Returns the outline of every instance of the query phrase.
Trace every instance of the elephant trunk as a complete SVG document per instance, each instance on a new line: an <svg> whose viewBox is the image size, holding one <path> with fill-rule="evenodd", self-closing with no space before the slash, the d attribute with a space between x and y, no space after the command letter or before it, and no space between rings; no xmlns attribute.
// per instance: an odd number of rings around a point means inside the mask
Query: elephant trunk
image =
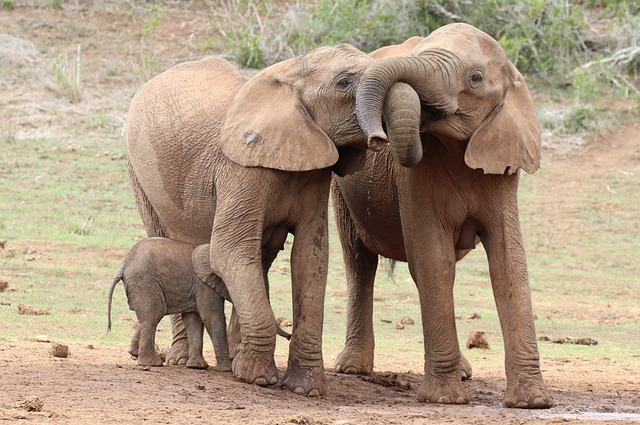
<svg viewBox="0 0 640 425"><path fill-rule="evenodd" d="M458 63L449 52L434 49L428 56L414 57L394 57L383 59L371 65L362 76L356 95L356 113L363 132L367 135L369 146L389 142L395 159L405 166L412 166L421 160L421 151L419 135L420 119L414 119L422 114L420 104L425 105L429 111L435 111L439 117L453 114L457 109L457 103L451 89L452 81L448 72L450 67ZM408 94L408 89L399 87L389 91L398 82L403 82L409 85L418 96ZM389 137L385 133L381 123L384 111ZM395 106L402 105L398 111L394 111ZM404 113L405 107L410 113ZM407 125L413 128L408 129Z"/></svg>
<svg viewBox="0 0 640 425"><path fill-rule="evenodd" d="M395 160L405 167L412 167L418 164L422 158L423 153L419 130L421 109L419 97L412 87L404 83L395 83L389 90L384 101L383 118L385 123L387 123L387 129L390 149Z"/></svg>

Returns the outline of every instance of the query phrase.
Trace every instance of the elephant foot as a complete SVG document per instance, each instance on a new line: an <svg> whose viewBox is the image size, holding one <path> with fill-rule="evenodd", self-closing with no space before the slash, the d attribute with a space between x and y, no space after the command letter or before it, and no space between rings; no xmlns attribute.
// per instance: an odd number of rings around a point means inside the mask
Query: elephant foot
<svg viewBox="0 0 640 425"><path fill-rule="evenodd" d="M338 356L335 365L335 371L339 373L349 374L368 375L372 373L373 369L373 349L356 349L347 345Z"/></svg>
<svg viewBox="0 0 640 425"><path fill-rule="evenodd" d="M187 361L186 366L187 368L196 369L208 369L209 365L208 364L204 359L203 357L194 357L196 358L191 358Z"/></svg>
<svg viewBox="0 0 640 425"><path fill-rule="evenodd" d="M184 365L188 362L189 358L188 340L185 338L174 341L170 350L166 357L167 364L172 365Z"/></svg>
<svg viewBox="0 0 640 425"><path fill-rule="evenodd" d="M222 361L218 361L215 367L214 366L214 370L221 372L227 372L232 371L232 362L230 358L228 358Z"/></svg>
<svg viewBox="0 0 640 425"><path fill-rule="evenodd" d="M130 347L128 351L128 352L134 360L138 358L138 348L136 347Z"/></svg>
<svg viewBox="0 0 640 425"><path fill-rule="evenodd" d="M540 374L533 377L522 377L517 379L514 385L508 384L504 399L504 403L506 407L514 408L535 409L550 408L554 404L551 396Z"/></svg>
<svg viewBox="0 0 640 425"><path fill-rule="evenodd" d="M425 376L425 379L418 391L418 400L421 402L445 404L465 404L469 403L469 397L467 392L462 385L458 372L441 377L435 376Z"/></svg>
<svg viewBox="0 0 640 425"><path fill-rule="evenodd" d="M468 380L470 380L472 376L472 367L469 361L467 360L465 356L461 354L459 364L461 378L463 381Z"/></svg>
<svg viewBox="0 0 640 425"><path fill-rule="evenodd" d="M317 397L326 394L326 382L324 374L324 369L321 362L319 367L301 367L297 360L290 361L286 372L280 384L283 389L286 388L296 394L302 395L306 395L310 397Z"/></svg>
<svg viewBox="0 0 640 425"><path fill-rule="evenodd" d="M155 352L153 354L149 355L142 356L138 356L137 360L137 364L140 366L148 366L159 367L163 366L163 362L159 355Z"/></svg>
<svg viewBox="0 0 640 425"><path fill-rule="evenodd" d="M275 385L279 380L272 350L269 354L251 351L244 348L237 351L232 362L232 371L237 379L243 382L260 386L264 386Z"/></svg>

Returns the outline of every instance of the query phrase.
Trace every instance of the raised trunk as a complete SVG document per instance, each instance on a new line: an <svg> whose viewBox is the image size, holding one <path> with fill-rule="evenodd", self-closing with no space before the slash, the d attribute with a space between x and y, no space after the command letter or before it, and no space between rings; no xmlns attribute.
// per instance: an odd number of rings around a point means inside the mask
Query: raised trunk
<svg viewBox="0 0 640 425"><path fill-rule="evenodd" d="M392 152L397 160L405 166L411 166L419 162L418 154L422 147L416 147L420 139L413 136L419 133L420 120L410 120L414 129L407 129L408 122L396 120L400 117L404 118L406 114L393 112L392 102L409 108L412 114L421 114L419 106L422 104L444 116L454 113L457 109L457 104L451 89L450 69L457 61L447 52L435 49L428 56L414 57L392 57L381 60L371 65L363 75L356 96L356 111L359 122L368 139L369 145L385 143L389 139L382 126L382 116L385 103L388 103L386 117L387 130L400 140L390 139L391 143L401 142ZM420 99L417 103L409 98L398 100L398 94L394 94L396 89L389 93L390 88L397 82L404 82L414 89ZM408 96L404 89L401 96Z"/></svg>

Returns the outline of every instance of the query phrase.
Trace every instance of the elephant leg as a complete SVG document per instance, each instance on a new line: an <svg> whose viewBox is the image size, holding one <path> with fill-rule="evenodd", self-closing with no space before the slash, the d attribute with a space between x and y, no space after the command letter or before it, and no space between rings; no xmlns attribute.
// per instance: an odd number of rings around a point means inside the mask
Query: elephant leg
<svg viewBox="0 0 640 425"><path fill-rule="evenodd" d="M135 326L130 345L128 352L131 356L137 359L139 351L140 339L140 325L138 322Z"/></svg>
<svg viewBox="0 0 640 425"><path fill-rule="evenodd" d="M139 336L140 340L138 353L137 364L141 366L162 366L163 362L155 349L155 337L157 325L160 321L161 317L158 319L154 318L150 320L140 320L139 329Z"/></svg>
<svg viewBox="0 0 640 425"><path fill-rule="evenodd" d="M328 265L328 236L327 209L307 223L296 227L291 257L292 294L293 312L293 333L289 349L288 367L280 385L298 394L313 396L325 395L326 389L322 351L322 338L324 303Z"/></svg>
<svg viewBox="0 0 640 425"><path fill-rule="evenodd" d="M460 372L462 381L471 379L472 375L472 367L470 363L466 357L461 353L460 356Z"/></svg>
<svg viewBox="0 0 640 425"><path fill-rule="evenodd" d="M169 365L182 365L186 364L189 358L189 350L187 333L182 318L182 314L173 314L170 316L172 327L172 343L171 348L166 358Z"/></svg>
<svg viewBox="0 0 640 425"><path fill-rule="evenodd" d="M237 312L235 306L233 306L227 332L229 355L232 360L239 348L241 341L241 334L240 325L238 321L238 317Z"/></svg>
<svg viewBox="0 0 640 425"><path fill-rule="evenodd" d="M181 314L188 338L189 352L189 357L186 366L193 369L207 369L208 365L203 356L203 335L204 325L198 313L194 312L186 312Z"/></svg>
<svg viewBox="0 0 640 425"><path fill-rule="evenodd" d="M337 357L335 365L336 372L351 374L369 374L373 371L374 355L373 302L374 284L378 261L378 255L369 250L358 236L356 226L351 217L347 206L335 184L332 190L334 210L343 252L348 292L347 319L345 347Z"/></svg>
<svg viewBox="0 0 640 425"><path fill-rule="evenodd" d="M235 305L241 332L241 340L232 362L232 369L235 376L243 382L264 386L273 385L278 382L278 372L275 364L274 357L276 331L275 318L269 304L264 285L262 268L258 263L252 267L237 267L233 272L230 278L225 278L225 282L239 281L244 283L240 285L229 284L229 291ZM255 292L246 297L245 292ZM250 287L254 291L247 291Z"/></svg>
<svg viewBox="0 0 640 425"><path fill-rule="evenodd" d="M492 229L482 240L487 252L492 285L505 345L505 362L507 381L504 403L507 407L526 408L550 408L554 403L541 374L538 349L533 318L526 262L517 216L515 219L505 219L501 229Z"/></svg>
<svg viewBox="0 0 640 425"><path fill-rule="evenodd" d="M454 404L469 403L469 397L461 382L462 373L460 369L463 361L461 357L456 331L453 292L453 287L455 276L455 252L450 242L452 238L447 235L430 233L437 238L427 238L405 233L405 240L412 246L420 246L419 250L408 250L410 271L418 289L421 307L425 354L425 379L418 391L418 400L422 402Z"/></svg>
<svg viewBox="0 0 640 425"><path fill-rule="evenodd" d="M216 358L216 363L215 370L220 371L231 371L231 362L228 345L226 327L226 319L224 311L224 298L208 287L204 287L199 290L197 298L197 309L201 316L208 333L211 339Z"/></svg>

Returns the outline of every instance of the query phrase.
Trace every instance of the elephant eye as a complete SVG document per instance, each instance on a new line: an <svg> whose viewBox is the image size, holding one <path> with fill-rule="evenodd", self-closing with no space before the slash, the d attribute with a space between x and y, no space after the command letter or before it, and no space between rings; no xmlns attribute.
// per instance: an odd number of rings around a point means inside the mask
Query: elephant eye
<svg viewBox="0 0 640 425"><path fill-rule="evenodd" d="M349 75L344 75L339 78L336 83L336 87L340 89L346 89L350 87L353 84L354 80L353 76Z"/></svg>
<svg viewBox="0 0 640 425"><path fill-rule="evenodd" d="M476 84L479 83L483 82L483 78L482 74L478 73L475 73L471 75L471 82Z"/></svg>

